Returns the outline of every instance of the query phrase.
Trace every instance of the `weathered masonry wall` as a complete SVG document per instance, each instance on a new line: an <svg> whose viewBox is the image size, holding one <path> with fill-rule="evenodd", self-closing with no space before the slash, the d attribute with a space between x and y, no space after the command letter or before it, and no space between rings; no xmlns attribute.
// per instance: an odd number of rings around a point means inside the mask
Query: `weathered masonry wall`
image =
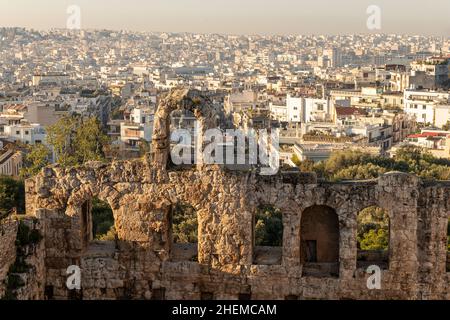
<svg viewBox="0 0 450 320"><path fill-rule="evenodd" d="M45 282L44 278L45 274L44 245L39 228L40 228L39 221L30 216L21 216L19 217L10 217L0 222L0 298L25 300L34 299L44 299L44 293L43 287Z"/></svg>
<svg viewBox="0 0 450 320"><path fill-rule="evenodd" d="M372 181L333 183L318 182L315 175L296 172L282 172L273 176L260 176L255 168L244 171L230 171L224 168L199 164L191 170L168 169L170 128L169 117L171 112L178 109L190 109L198 118L202 128L214 127L214 112L197 92L178 90L163 99L156 113L151 155L141 160L109 163L89 163L79 168L63 169L57 166L47 167L38 176L26 182L27 214L37 222L32 224L44 238L34 248L29 257L36 271L28 277L34 294L18 298L77 299L421 299L450 299L450 273L446 273L447 253L447 228L450 211L450 183L426 183L411 175L400 173L390 173ZM357 214L369 206L377 206L387 210L390 220L389 265L382 270L381 290L369 290L366 285L368 276L364 269L357 268ZM283 229L282 257L255 259L254 220L259 205L270 205L282 211ZM181 259L180 248L175 248L172 239L171 213L176 204L190 205L196 210L199 228L196 259ZM113 210L118 240L110 242L92 242L90 202L94 197L107 202ZM81 268L81 291L69 291L66 286L66 269L74 264ZM12 263L14 255L0 240L0 255L2 263ZM10 226L4 237L6 243L13 243L14 231ZM5 265L0 267L0 282L4 281ZM279 252L267 250L265 255Z"/></svg>
<svg viewBox="0 0 450 320"><path fill-rule="evenodd" d="M0 297L6 295L6 289L7 285L6 281L1 281L2 279L7 279L8 275L9 268L14 262L16 258L16 250L15 243L17 232L18 222L8 219L0 222L0 296Z"/></svg>
<svg viewBox="0 0 450 320"><path fill-rule="evenodd" d="M228 172L214 166L206 170L168 171L168 181L153 183L149 177L150 165L143 161L115 162L110 165L92 163L84 168L65 170L56 167L47 169L35 179L27 182L27 209L42 222L45 245L45 287L49 298L117 299L124 298L147 299L199 299L207 297L236 299L245 297L255 299L450 299L450 273L446 273L447 239L447 226L450 209L450 184L444 183L426 184L414 176L401 173L389 173L374 181L339 183L318 183L313 175L307 175L296 172L281 173L277 176L263 177L250 172ZM387 209L390 219L390 239L389 268L382 271L382 290L367 290L365 270L356 268L357 252L356 236L358 211L374 205ZM306 271L309 267L302 259L301 238L303 213L308 210L319 217L321 208L335 211L339 223L337 275L318 275ZM283 212L284 234L281 265L253 265L253 217L259 204L270 204ZM198 261L171 261L170 210L177 203L190 204L197 210L199 227ZM88 242L82 223L82 204L94 197L107 201L113 209L119 242ZM82 267L82 291L76 295L68 291L65 285L67 267L74 264Z"/></svg>

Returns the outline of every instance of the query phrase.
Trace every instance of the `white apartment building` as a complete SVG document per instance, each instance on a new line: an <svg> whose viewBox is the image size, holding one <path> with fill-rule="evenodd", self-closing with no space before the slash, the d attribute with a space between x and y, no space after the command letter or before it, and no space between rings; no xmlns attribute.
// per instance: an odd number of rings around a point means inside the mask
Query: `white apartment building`
<svg viewBox="0 0 450 320"><path fill-rule="evenodd" d="M8 111L0 114L0 137L8 141L15 142L20 142L26 144L45 143L46 139L46 133L44 128L41 124L31 123L28 120L24 119L24 113L13 110Z"/></svg>
<svg viewBox="0 0 450 320"><path fill-rule="evenodd" d="M25 121L21 121L20 123L16 124L7 125L3 127L3 137L9 141L15 142L19 142L32 145L42 143L46 143L46 132L43 126L37 124L29 123Z"/></svg>
<svg viewBox="0 0 450 320"><path fill-rule="evenodd" d="M381 150L387 150L391 148L393 144L393 126L385 124L383 119L380 119L379 123L368 123L362 119L358 121L352 122L347 120L345 124L344 130L348 136L354 135L358 135L363 136L367 138L367 143L371 146L376 146L381 148Z"/></svg>
<svg viewBox="0 0 450 320"><path fill-rule="evenodd" d="M270 112L271 116L272 119L281 122L288 122L288 113L287 106L285 105L276 105L271 102L269 105Z"/></svg>
<svg viewBox="0 0 450 320"><path fill-rule="evenodd" d="M330 99L305 98L304 101L303 111L302 118L305 123L312 122L323 122L330 121L333 117L332 115L334 110L333 105Z"/></svg>
<svg viewBox="0 0 450 320"><path fill-rule="evenodd" d="M411 134L404 140L409 144L428 149L437 150L444 150L449 147L447 144L447 138L450 137L450 132L446 131L435 131L423 130L418 134Z"/></svg>
<svg viewBox="0 0 450 320"><path fill-rule="evenodd" d="M286 110L284 113L282 106L272 106L271 109L272 114L276 117L282 117L285 115L287 121L293 123L323 122L332 120L333 109L331 100L327 99L308 98L300 97L293 97L288 95L286 99Z"/></svg>
<svg viewBox="0 0 450 320"><path fill-rule="evenodd" d="M139 142L142 140L149 142L152 140L153 125L154 119L154 114L147 108L142 109L140 108L134 108L131 113L129 119L128 119L120 124L120 141L126 146L132 148L136 148L139 146Z"/></svg>
<svg viewBox="0 0 450 320"><path fill-rule="evenodd" d="M303 99L302 97L293 97L289 95L287 95L286 102L286 111L287 121L290 122L297 123L302 122L303 118L302 119Z"/></svg>
<svg viewBox="0 0 450 320"><path fill-rule="evenodd" d="M412 90L406 90L404 93L404 109L405 113L415 116L418 123L425 124L429 124L437 126L443 122L448 119L437 119L437 115L441 116L446 112L444 106L449 106L450 93L446 92L441 92L420 90L416 91ZM439 108L438 115L435 111Z"/></svg>

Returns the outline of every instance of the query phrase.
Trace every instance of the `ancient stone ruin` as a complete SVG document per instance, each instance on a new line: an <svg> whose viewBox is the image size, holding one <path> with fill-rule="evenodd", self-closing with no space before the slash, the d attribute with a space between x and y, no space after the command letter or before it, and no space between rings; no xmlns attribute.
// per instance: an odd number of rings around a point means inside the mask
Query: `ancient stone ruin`
<svg viewBox="0 0 450 320"><path fill-rule="evenodd" d="M19 219L9 218L0 223L0 295L22 299L450 299L450 273L446 272L447 254L447 227L450 210L450 183L428 183L408 174L390 172L377 180L334 183L318 181L315 175L292 171L282 172L274 176L261 176L252 170L233 171L219 166L206 166L184 169L167 167L169 143L169 117L171 111L181 108L191 109L206 128L215 124L210 122L213 115L203 99L194 92L175 91L160 104L155 122L153 154L145 159L110 163L89 163L82 167L66 169L55 166L46 168L37 176L26 183L27 216ZM357 264L357 215L363 209L375 205L387 210L390 221L390 236L387 266L381 270L381 289L367 288L368 272ZM254 247L254 217L257 207L263 203L282 210L283 241L281 250ZM179 203L188 204L197 210L198 226L198 243L183 247L172 242L172 209ZM90 202L95 197L107 201L113 210L118 239L114 241L93 241ZM82 270L81 290L69 290L66 285L67 267L77 264ZM310 245L314 246L314 259L306 252Z"/></svg>

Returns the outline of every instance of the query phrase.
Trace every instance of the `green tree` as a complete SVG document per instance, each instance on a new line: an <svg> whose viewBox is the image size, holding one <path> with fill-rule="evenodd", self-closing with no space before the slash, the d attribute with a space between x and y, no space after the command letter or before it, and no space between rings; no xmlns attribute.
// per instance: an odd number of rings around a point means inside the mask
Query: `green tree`
<svg viewBox="0 0 450 320"><path fill-rule="evenodd" d="M388 249L389 241L389 218L387 213L384 209L377 207L370 207L363 210L359 213L357 218L358 224L357 244L359 249L364 250L384 250Z"/></svg>
<svg viewBox="0 0 450 320"><path fill-rule="evenodd" d="M33 176L37 174L46 166L50 163L49 160L50 151L45 145L41 144L37 144L33 146L29 146L29 150L25 157L24 166L21 171L21 177L26 178Z"/></svg>
<svg viewBox="0 0 450 320"><path fill-rule="evenodd" d="M65 167L77 165L77 160L75 151L74 138L78 125L79 119L75 117L67 116L59 119L56 123L52 125L47 128L47 141L53 148L58 158L57 162Z"/></svg>
<svg viewBox="0 0 450 320"><path fill-rule="evenodd" d="M113 212L111 208L107 202L102 201L95 197L92 201L92 212L93 232L94 238L100 240L114 240L115 229L114 226L114 217Z"/></svg>
<svg viewBox="0 0 450 320"><path fill-rule="evenodd" d="M301 165L301 161L296 154L293 154L291 158L291 160L295 165L299 167Z"/></svg>
<svg viewBox="0 0 450 320"><path fill-rule="evenodd" d="M10 212L15 208L18 212L22 212L25 210L24 185L23 181L15 180L9 177L4 176L0 176L0 216L4 216Z"/></svg>
<svg viewBox="0 0 450 320"><path fill-rule="evenodd" d="M103 150L109 140L102 130L101 124L97 119L93 117L85 119L77 116L68 116L60 119L53 125L47 128L47 141L52 146L57 155L57 162L64 167L79 165L89 161L99 161L104 159L104 154Z"/></svg>
<svg viewBox="0 0 450 320"><path fill-rule="evenodd" d="M366 164L354 165L340 170L334 174L332 180L358 180L373 179L387 172L387 169L371 163Z"/></svg>
<svg viewBox="0 0 450 320"><path fill-rule="evenodd" d="M79 125L75 131L74 144L74 148L77 158L78 163L84 163L88 161L99 161L104 159L103 147L108 143L108 139L102 130L101 124L97 118L92 117L87 119L83 119L79 121Z"/></svg>
<svg viewBox="0 0 450 320"><path fill-rule="evenodd" d="M383 229L377 229L379 230L372 229L368 231L370 232L365 233L361 239L360 240L360 248L363 250L386 250L388 247L388 238L389 236L387 231Z"/></svg>
<svg viewBox="0 0 450 320"><path fill-rule="evenodd" d="M192 206L183 204L176 204L172 210L172 223L173 243L198 243L198 223L197 214L195 210Z"/></svg>
<svg viewBox="0 0 450 320"><path fill-rule="evenodd" d="M299 169L303 172L310 172L316 170L314 161L308 159L306 160L301 162L299 166Z"/></svg>
<svg viewBox="0 0 450 320"><path fill-rule="evenodd" d="M271 206L263 206L258 208L255 219L255 246L271 246L273 247L282 246L283 240L283 232L282 215L281 211Z"/></svg>
<svg viewBox="0 0 450 320"><path fill-rule="evenodd" d="M300 162L296 162L297 166L303 171L315 171L319 177L332 181L349 180L374 179L387 172L392 171L397 171L415 174L424 179L439 180L450 180L450 159L437 158L428 152L419 147L411 146L407 146L398 149L395 158L388 158L361 152L362 151L341 151L333 152L328 160L317 163ZM298 160L294 157L293 160Z"/></svg>

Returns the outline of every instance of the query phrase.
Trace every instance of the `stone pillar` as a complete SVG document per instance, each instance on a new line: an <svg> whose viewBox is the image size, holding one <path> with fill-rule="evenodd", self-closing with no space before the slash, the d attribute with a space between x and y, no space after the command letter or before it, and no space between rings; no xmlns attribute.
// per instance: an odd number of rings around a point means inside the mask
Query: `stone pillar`
<svg viewBox="0 0 450 320"><path fill-rule="evenodd" d="M390 173L380 177L377 188L380 206L388 211L390 222L389 263L390 287L404 298L414 298L416 293L417 287L418 258L417 255L417 220L418 222L417 210L420 180L415 176L403 173Z"/></svg>

